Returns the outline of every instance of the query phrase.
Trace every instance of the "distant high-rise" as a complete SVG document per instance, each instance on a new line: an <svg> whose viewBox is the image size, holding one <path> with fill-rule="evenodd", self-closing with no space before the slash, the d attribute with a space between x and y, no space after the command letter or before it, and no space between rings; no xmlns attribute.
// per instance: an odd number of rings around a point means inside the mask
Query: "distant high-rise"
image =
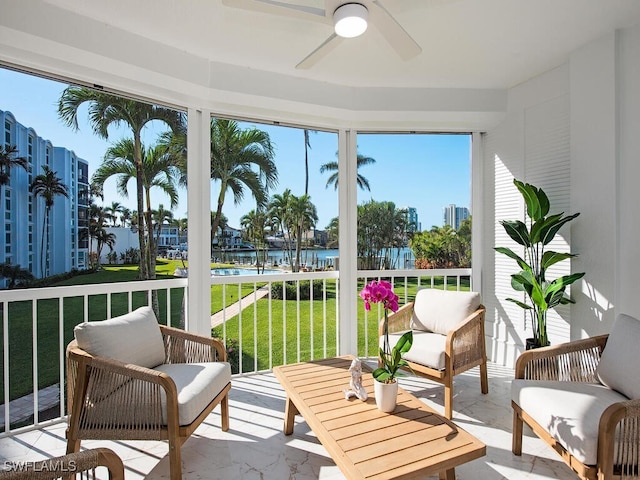
<svg viewBox="0 0 640 480"><path fill-rule="evenodd" d="M27 269L36 277L40 277L67 272L73 269L83 269L88 267L88 220L87 215L89 183L88 163L66 148L53 146L51 142L38 136L34 129L20 124L10 112L0 110L0 123L3 127L3 145L17 147L17 156L27 160L27 171L18 166L11 168L9 184L1 187L0 218L4 219L4 235L0 237L0 262L6 262ZM40 251L46 210L43 200L30 192L30 186L36 176L40 175L46 164L68 188L69 197L56 196L49 217L49 225L45 232L43 266L40 261Z"/></svg>
<svg viewBox="0 0 640 480"><path fill-rule="evenodd" d="M414 232L421 232L421 225L418 220L418 216L417 209L413 207L407 207L402 207L398 210L405 212L408 226L407 227L409 231Z"/></svg>
<svg viewBox="0 0 640 480"><path fill-rule="evenodd" d="M450 204L449 206L443 208L443 225L449 225L455 229L459 229L461 224L463 220L469 218L469 212L468 208L464 207L458 207L454 204Z"/></svg>

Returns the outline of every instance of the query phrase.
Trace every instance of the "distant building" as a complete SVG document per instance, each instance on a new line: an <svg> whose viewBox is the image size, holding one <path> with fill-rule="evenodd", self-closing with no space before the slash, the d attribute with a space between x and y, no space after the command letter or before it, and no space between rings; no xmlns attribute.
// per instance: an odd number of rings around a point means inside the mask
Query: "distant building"
<svg viewBox="0 0 640 480"><path fill-rule="evenodd" d="M462 221L468 218L470 214L468 208L464 207L458 207L454 204L450 204L449 206L443 208L443 225L449 225L455 229L459 229Z"/></svg>
<svg viewBox="0 0 640 480"><path fill-rule="evenodd" d="M2 141L4 146L17 146L17 156L28 160L28 172L20 167L11 168L9 185L0 187L0 217L3 221L4 235L0 236L0 262L6 262L27 269L37 278L66 272L72 269L84 269L88 267L88 238L86 234L89 183L88 162L76 156L74 152L63 147L56 147L49 141L38 136L34 129L20 124L11 112L0 110L0 123L3 129ZM56 196L50 213L48 230L44 232L46 239L43 265L39 260L45 214L44 201L30 193L30 186L34 178L41 173L44 165L48 165L68 188L69 198Z"/></svg>
<svg viewBox="0 0 640 480"><path fill-rule="evenodd" d="M399 210L405 212L407 220L408 226L408 231L413 233L422 231L421 224L418 219L417 208L405 206L400 208Z"/></svg>

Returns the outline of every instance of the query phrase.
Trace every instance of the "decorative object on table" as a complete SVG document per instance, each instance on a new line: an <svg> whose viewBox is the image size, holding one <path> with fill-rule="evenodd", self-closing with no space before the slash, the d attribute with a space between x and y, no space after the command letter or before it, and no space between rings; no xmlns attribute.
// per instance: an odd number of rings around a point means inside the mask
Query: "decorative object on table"
<svg viewBox="0 0 640 480"><path fill-rule="evenodd" d="M361 359L355 358L352 362L350 366L349 371L351 374L350 386L350 390L344 390L346 400L350 398L355 397L363 401L367 401L368 395L366 390L362 384L362 368Z"/></svg>
<svg viewBox="0 0 640 480"><path fill-rule="evenodd" d="M395 409L397 394L397 384L396 377L405 375L398 370L402 367L409 367L408 363L401 356L410 350L413 340L413 334L411 330L404 333L393 347L389 346L388 311L396 312L398 308L398 297L393 291L393 286L388 282L383 280L377 281L373 280L361 290L360 295L364 302L365 310L370 311L372 303L382 303L384 315L384 332L379 355L379 367L373 371L374 385L374 392L376 404L381 411L389 413Z"/></svg>
<svg viewBox="0 0 640 480"><path fill-rule="evenodd" d="M549 345L547 330L547 312L557 306L576 302L565 295L566 287L583 277L586 273L576 273L562 276L550 282L546 277L548 268L563 260L577 256L576 254L545 251L545 247L552 241L562 226L577 217L579 213L566 216L562 213L549 215L550 205L549 199L542 189L514 179L514 183L524 198L529 226L520 220L500 221L509 236L520 245L524 247L524 259L507 247L496 247L495 250L515 260L521 269L518 273L511 275L511 283L514 290L526 293L528 303L512 298L507 299L529 312L533 330L533 339L527 341L527 349Z"/></svg>

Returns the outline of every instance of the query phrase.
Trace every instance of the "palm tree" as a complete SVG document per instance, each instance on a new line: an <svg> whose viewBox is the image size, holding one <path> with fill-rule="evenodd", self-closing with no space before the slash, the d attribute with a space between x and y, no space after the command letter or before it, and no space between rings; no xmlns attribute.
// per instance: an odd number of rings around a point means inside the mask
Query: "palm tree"
<svg viewBox="0 0 640 480"><path fill-rule="evenodd" d="M142 160L142 184L144 195L144 223L151 227L146 247L152 254L148 261L147 266L150 278L155 278L156 249L153 234L153 226L150 191L154 187L158 187L169 196L172 209L176 206L179 198L176 184L178 172L177 161L167 150L165 146L160 145L147 149L141 143L140 152ZM103 162L92 176L92 181L102 186L109 177L116 176L116 187L119 194L126 198L128 197L128 181L137 177L137 166L135 160L135 142L131 139L122 139L109 147L105 153ZM137 226L140 230L140 221Z"/></svg>
<svg viewBox="0 0 640 480"><path fill-rule="evenodd" d="M368 180L363 176L359 172L360 167L376 163L375 159L371 157L367 157L358 153L357 156L357 171L358 171L356 180L357 184L361 189L370 191L370 186ZM329 177L326 184L326 189L332 184L337 191L338 185L338 161L332 161L322 165L320 169L320 173L329 172L333 172Z"/></svg>
<svg viewBox="0 0 640 480"><path fill-rule="evenodd" d="M120 214L121 225L124 227L130 226L130 222L132 217L132 212L129 208L125 207L122 207Z"/></svg>
<svg viewBox="0 0 640 480"><path fill-rule="evenodd" d="M166 210L163 205L164 204L159 204L158 210L152 210L152 215L154 223L155 241L155 256L157 256L157 248L162 230L162 226L166 223L170 224L173 219L173 214L170 210Z"/></svg>
<svg viewBox="0 0 640 480"><path fill-rule="evenodd" d="M66 125L78 131L78 111L81 105L88 103L88 111L89 121L95 134L108 140L108 127L123 124L127 125L131 130L133 135L133 155L132 160L135 167L135 176L137 184L136 196L138 212L144 212L144 177L141 132L147 123L156 120L162 121L175 131L185 124L184 113L167 108L140 102L82 87L70 86L63 91L58 103L58 115ZM150 249L146 242L145 230L150 232L151 220L150 215L145 219L140 219L138 226L138 235L141 254L140 263L140 274L142 279L155 278L155 270L151 269L152 257Z"/></svg>
<svg viewBox="0 0 640 480"><path fill-rule="evenodd" d="M50 167L44 164L42 167L43 173L37 176L33 181L30 187L31 192L37 197L39 196L43 198L45 203L45 213L43 221L40 260L41 268L43 277L46 276L46 267L44 263L44 246L45 242L48 238L48 229L50 210L54 203L55 197L60 195L69 198L68 188Z"/></svg>
<svg viewBox="0 0 640 480"><path fill-rule="evenodd" d="M308 195L309 175L308 151L311 147L309 137L309 130L305 129L304 130L305 155L305 189L304 193Z"/></svg>
<svg viewBox="0 0 640 480"><path fill-rule="evenodd" d="M18 151L16 145L0 145L0 186L4 186L9 185L10 182L11 168L18 166L22 168L26 171L28 171L28 163L26 158L17 156Z"/></svg>
<svg viewBox="0 0 640 480"><path fill-rule="evenodd" d="M281 232L283 236L283 244L282 248L284 253L286 249L289 253L288 258L291 263L293 256L292 243L294 226L291 221L291 202L293 196L290 189L286 189L282 194L277 194L273 195L268 205L268 216L272 224L277 232Z"/></svg>
<svg viewBox="0 0 640 480"><path fill-rule="evenodd" d="M96 204L93 201L88 208L88 229L83 230L84 234L89 238L89 258L91 263L93 264L93 240L97 240L107 221L108 215L105 208ZM95 263L99 264L99 260Z"/></svg>
<svg viewBox="0 0 640 480"><path fill-rule="evenodd" d="M231 191L235 205L240 204L244 197L244 188L248 188L258 207L265 207L268 199L268 191L276 185L278 177L276 165L273 160L274 156L274 150L268 134L256 128L249 128L242 130L236 121L221 119L212 119L211 126L211 179L220 182L215 216L212 226L212 232L217 232L227 192Z"/></svg>
<svg viewBox="0 0 640 480"><path fill-rule="evenodd" d="M291 211L291 222L295 227L296 249L296 257L295 264L291 265L294 272L300 271L300 260L302 245L302 235L313 227L318 220L317 211L316 207L311 201L309 195L303 195L299 197L292 196L290 205Z"/></svg>
<svg viewBox="0 0 640 480"><path fill-rule="evenodd" d="M97 267L100 268L100 263L101 253L104 246L107 245L112 253L116 240L116 235L112 233L108 233L104 227L96 228L95 235L96 243L97 263Z"/></svg>
<svg viewBox="0 0 640 480"><path fill-rule="evenodd" d="M34 278L32 274L28 269L24 269L19 265L13 265L9 263L0 263L0 278L4 278L8 279L7 289L11 289L16 287L16 286L30 282Z"/></svg>
<svg viewBox="0 0 640 480"><path fill-rule="evenodd" d="M118 218L118 214L121 214L123 207L119 202L115 201L113 201L110 206L105 207L105 211L107 212L109 217L111 221L112 226L116 226L116 223Z"/></svg>
<svg viewBox="0 0 640 480"><path fill-rule="evenodd" d="M262 251L266 257L265 240L265 230L267 221L267 217L264 209L256 208L258 209L252 210L240 218L240 222L247 239L255 244L256 250L256 264L258 273L260 273L260 264L262 263L262 270L264 273L264 266L266 262L266 258L263 257L262 262L260 261L260 251Z"/></svg>

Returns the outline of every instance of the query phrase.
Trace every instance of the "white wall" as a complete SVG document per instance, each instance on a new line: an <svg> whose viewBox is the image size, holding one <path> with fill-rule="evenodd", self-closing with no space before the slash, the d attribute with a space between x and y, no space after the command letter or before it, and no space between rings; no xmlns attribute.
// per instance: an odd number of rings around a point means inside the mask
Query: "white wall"
<svg viewBox="0 0 640 480"><path fill-rule="evenodd" d="M569 264L572 272L586 272L584 279L573 286L571 295L577 304L561 309L550 321L550 341L554 343L608 332L617 313L623 312L640 317L640 305L635 301L640 260L636 239L640 238L640 216L637 185L640 175L640 28L636 27L612 33L573 52L566 64L511 89L508 96L508 113L505 121L485 134L483 176L485 180L483 289L487 311L487 341L491 359L511 366L530 332L523 331L523 311L504 299L517 293L511 289L509 275L518 269L514 262L493 252L493 246L515 246L498 223L501 219L524 218L524 208L519 195L511 183L514 177L541 186L550 195L552 204L569 213L580 212L581 216L561 231L561 243L553 249L570 251L580 255Z"/></svg>

